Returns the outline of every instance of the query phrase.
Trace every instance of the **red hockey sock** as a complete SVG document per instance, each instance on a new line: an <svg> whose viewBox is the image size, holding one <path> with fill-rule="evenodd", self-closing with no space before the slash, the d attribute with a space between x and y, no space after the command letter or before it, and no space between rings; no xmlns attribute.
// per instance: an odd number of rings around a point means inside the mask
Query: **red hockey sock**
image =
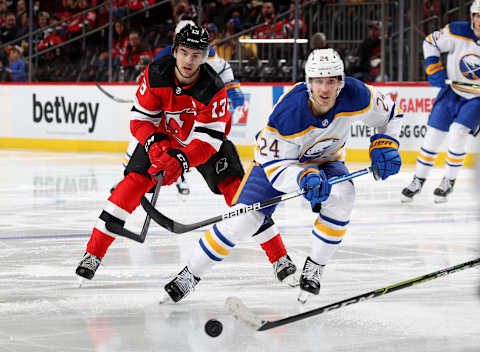
<svg viewBox="0 0 480 352"><path fill-rule="evenodd" d="M261 246L263 250L264 250L268 257L270 262L273 263L283 256L287 253L284 244L280 235L281 234L277 234L277 235L266 242L262 243Z"/></svg>
<svg viewBox="0 0 480 352"><path fill-rule="evenodd" d="M132 213L140 203L142 196L152 188L156 183L148 177L134 172L131 172L117 185L108 200L129 213Z"/></svg>
<svg viewBox="0 0 480 352"><path fill-rule="evenodd" d="M105 234L98 230L99 229L94 228L91 236L89 241L87 245L87 252L96 256L96 257L103 258L108 248L115 239L115 238Z"/></svg>
<svg viewBox="0 0 480 352"><path fill-rule="evenodd" d="M224 196L226 202L228 206L231 206L234 198L240 185L242 180L240 177L230 176L221 181L217 186L220 191Z"/></svg>

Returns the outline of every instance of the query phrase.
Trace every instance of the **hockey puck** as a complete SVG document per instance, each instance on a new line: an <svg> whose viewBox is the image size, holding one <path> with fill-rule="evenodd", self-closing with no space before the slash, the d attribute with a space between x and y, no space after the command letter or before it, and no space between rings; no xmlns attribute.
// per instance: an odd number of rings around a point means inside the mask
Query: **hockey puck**
<svg viewBox="0 0 480 352"><path fill-rule="evenodd" d="M222 333L223 327L222 323L219 321L215 319L211 319L207 321L205 325L205 330L206 334L212 337L216 337L220 335Z"/></svg>

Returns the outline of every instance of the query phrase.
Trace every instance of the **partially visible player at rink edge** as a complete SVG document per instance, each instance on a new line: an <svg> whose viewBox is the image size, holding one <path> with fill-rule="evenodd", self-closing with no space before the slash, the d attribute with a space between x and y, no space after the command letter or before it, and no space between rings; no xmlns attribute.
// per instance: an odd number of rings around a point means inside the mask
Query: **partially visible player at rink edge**
<svg viewBox="0 0 480 352"><path fill-rule="evenodd" d="M124 171L125 175L112 192L94 227L84 255L76 270L76 274L83 278L92 279L101 261L117 235L106 228L106 222L115 222L123 226L127 218L138 206L143 195L154 187L156 182L154 176L163 171L163 185L171 185L190 168L196 167L205 180L212 192L223 195L226 202L230 206L245 174L235 146L226 137L231 129L231 114L228 110L226 88L217 73L206 62L209 44L207 30L193 25L186 25L176 36L172 55L168 55L150 64L147 68L137 90L132 109L130 126L132 134L139 142ZM297 270L287 253L277 228L271 219L266 219L254 237L264 250L273 266L275 278L292 286L296 280L293 274ZM229 241L212 233L206 240L205 245L213 248L228 245Z"/></svg>
<svg viewBox="0 0 480 352"><path fill-rule="evenodd" d="M448 149L445 162L444 176L437 188L433 192L436 203L442 203L447 201L447 196L452 193L456 179L466 157L466 148L469 140L468 135L474 133L479 128L480 120L480 89L455 84L447 85L445 79L474 84L480 84L480 0L475 0L470 7L470 22L453 22L447 25L442 29L429 34L424 40L423 49L425 60L425 69L430 85L441 88L437 95L429 117L427 131L421 148L417 157L416 169L412 182L402 190L402 202L411 202L416 195L420 193L443 143L444 139L448 136ZM445 69L440 59L441 53L447 53L447 64Z"/></svg>
<svg viewBox="0 0 480 352"><path fill-rule="evenodd" d="M300 280L299 302L305 303L310 295L319 293L321 276L326 264L338 248L346 232L355 198L355 188L352 180L330 186L327 179L349 173L345 163L345 145L350 134L350 126L357 120L377 129L378 133L371 137L369 150L372 164L378 166L379 171L377 177L383 180L399 172L401 165L397 139L403 115L392 100L373 87L353 78L344 76L344 63L334 49L315 49L307 58L305 69L306 80L296 84L281 97L269 117L266 126L257 134L254 160L245 177L236 196L237 203L247 205L297 190L307 190L305 197L311 204L312 212L319 213L312 227L312 247L304 265ZM165 285L166 294L161 301L171 300L178 302L194 289L202 276L215 264L223 260L238 242L253 234L275 210L275 205L267 208L217 223L210 228L195 245L187 266L171 281ZM206 245L212 236L222 239L215 248Z"/></svg>

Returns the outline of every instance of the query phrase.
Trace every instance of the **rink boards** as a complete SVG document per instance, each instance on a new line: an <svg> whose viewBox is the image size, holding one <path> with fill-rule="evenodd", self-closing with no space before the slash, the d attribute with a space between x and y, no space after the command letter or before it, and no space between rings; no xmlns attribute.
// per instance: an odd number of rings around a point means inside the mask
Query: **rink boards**
<svg viewBox="0 0 480 352"><path fill-rule="evenodd" d="M121 152L125 150L130 137L129 126L131 104L115 102L98 90L94 83L51 84L37 84L4 84L0 86L0 102L3 113L0 122L0 148L41 149L63 151L96 151ZM425 83L392 83L376 85L384 92L390 94L405 113L404 123L400 137L400 147L404 163L415 164L416 155L426 131L426 123L438 90ZM246 97L243 109L243 116L234 122L230 136L237 146L242 157L249 158L253 155L254 136L263 126L273 106L279 98L292 85L272 83L242 83L242 89ZM373 130L359 122L352 125L350 141L347 145L347 161L368 161L369 137L374 134ZM115 96L124 99L133 99L136 89L134 84L117 84L102 84L106 90ZM469 154L465 162L467 166L471 166L480 145L479 138L470 137L467 150ZM443 164L446 148L445 144L436 165Z"/></svg>

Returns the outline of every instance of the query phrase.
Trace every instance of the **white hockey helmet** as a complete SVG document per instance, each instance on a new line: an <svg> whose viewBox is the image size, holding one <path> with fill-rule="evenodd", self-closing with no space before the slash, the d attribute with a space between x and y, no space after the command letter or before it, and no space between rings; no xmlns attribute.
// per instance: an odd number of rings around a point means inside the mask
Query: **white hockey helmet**
<svg viewBox="0 0 480 352"><path fill-rule="evenodd" d="M472 30L474 30L473 19L473 15L476 13L480 14L480 0L474 0L472 4L471 5L470 9L471 21L471 26Z"/></svg>
<svg viewBox="0 0 480 352"><path fill-rule="evenodd" d="M330 48L328 49L316 49L311 52L308 57L305 66L305 78L310 98L312 98L311 80L312 78L327 77L337 77L341 80L341 84L337 91L337 97L343 87L345 82L344 64L338 52Z"/></svg>

